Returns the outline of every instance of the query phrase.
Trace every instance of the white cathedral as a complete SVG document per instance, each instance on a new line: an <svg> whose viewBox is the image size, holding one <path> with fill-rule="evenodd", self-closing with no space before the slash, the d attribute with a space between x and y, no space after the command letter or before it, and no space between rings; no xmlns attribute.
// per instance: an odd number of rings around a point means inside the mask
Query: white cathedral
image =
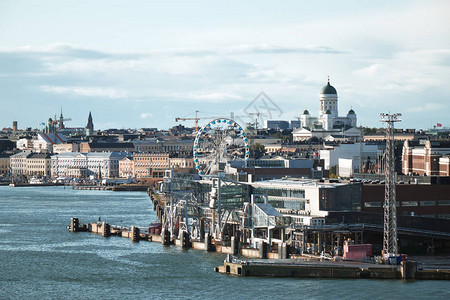
<svg viewBox="0 0 450 300"><path fill-rule="evenodd" d="M337 140L352 140L359 139L360 135L360 131L357 127L357 118L355 112L351 108L345 117L338 115L338 98L336 89L330 85L329 78L327 84L327 85L323 87L320 93L320 109L318 117L312 117L306 108L300 118L300 128L293 131L293 141L303 141L315 137L330 141Z"/></svg>

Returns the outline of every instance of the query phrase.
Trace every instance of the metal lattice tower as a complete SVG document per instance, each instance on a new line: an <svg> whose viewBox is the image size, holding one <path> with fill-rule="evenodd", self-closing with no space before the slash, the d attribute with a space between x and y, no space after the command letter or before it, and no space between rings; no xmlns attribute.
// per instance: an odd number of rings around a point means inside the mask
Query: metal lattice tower
<svg viewBox="0 0 450 300"><path fill-rule="evenodd" d="M384 228L383 251L386 254L391 254L398 255L397 232L396 209L395 180L395 167L394 144L394 123L402 120L397 119L402 115L400 113L390 114L380 113L381 121L387 123L386 138L385 163L384 162L385 182L385 191L384 214Z"/></svg>

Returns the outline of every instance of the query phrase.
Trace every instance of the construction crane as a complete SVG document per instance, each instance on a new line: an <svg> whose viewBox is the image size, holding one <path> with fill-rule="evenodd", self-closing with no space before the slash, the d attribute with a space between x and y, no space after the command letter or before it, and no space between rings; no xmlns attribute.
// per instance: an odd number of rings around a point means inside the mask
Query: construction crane
<svg viewBox="0 0 450 300"><path fill-rule="evenodd" d="M175 117L175 122L181 121L194 120L195 122L195 132L199 131L198 130L198 121L199 119L197 115L199 111L197 109L195 112L195 116L193 119L192 117L188 118Z"/></svg>
<svg viewBox="0 0 450 300"><path fill-rule="evenodd" d="M301 124L301 117L295 116L294 119L295 117L298 121L298 127L296 128L301 128L302 127ZM293 127L292 129L294 129Z"/></svg>
<svg viewBox="0 0 450 300"><path fill-rule="evenodd" d="M205 119L210 119L215 117L198 117L198 115L199 111L197 109L195 112L195 117L177 117L175 118L175 122L182 121L194 120L195 124L195 132L199 131L198 120Z"/></svg>
<svg viewBox="0 0 450 300"><path fill-rule="evenodd" d="M62 111L62 107L61 106L61 111L59 120L58 121L59 125L58 123L58 129L63 129L65 128L64 123L66 121L70 121L73 119L69 118L64 118L63 115ZM55 122L56 120L56 114L55 116Z"/></svg>
<svg viewBox="0 0 450 300"><path fill-rule="evenodd" d="M47 126L47 131L52 131L56 130L56 125L58 125L58 129L63 129L65 128L64 123L66 121L70 121L73 119L69 118L64 118L62 113L62 109L61 108L61 113L59 119L57 119L57 115L55 113L54 118L55 119L49 118L50 119L46 122L40 122L40 125Z"/></svg>
<svg viewBox="0 0 450 300"><path fill-rule="evenodd" d="M254 113L247 113L252 116L256 116L255 119L255 127L256 135L257 133L258 127L257 129L258 122L258 118L262 115L263 115L262 113L258 112Z"/></svg>

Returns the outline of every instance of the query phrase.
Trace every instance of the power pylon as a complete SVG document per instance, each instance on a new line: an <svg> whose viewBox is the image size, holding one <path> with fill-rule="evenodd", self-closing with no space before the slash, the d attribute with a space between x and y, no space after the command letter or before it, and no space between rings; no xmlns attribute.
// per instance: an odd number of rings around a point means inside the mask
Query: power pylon
<svg viewBox="0 0 450 300"><path fill-rule="evenodd" d="M385 178L385 190L384 213L384 228L383 251L385 254L389 254L398 255L397 231L396 210L396 195L395 191L396 187L395 176L395 167L394 144L394 123L402 121L397 117L401 117L401 113L391 114L380 113L381 121L387 123L386 138L385 162L384 166Z"/></svg>

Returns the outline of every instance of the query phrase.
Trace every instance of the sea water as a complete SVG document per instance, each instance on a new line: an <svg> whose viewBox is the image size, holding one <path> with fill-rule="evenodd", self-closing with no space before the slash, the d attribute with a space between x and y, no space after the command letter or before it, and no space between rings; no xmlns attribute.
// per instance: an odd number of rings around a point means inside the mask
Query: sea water
<svg viewBox="0 0 450 300"><path fill-rule="evenodd" d="M99 220L115 225L144 227L157 220L149 198L145 192L122 192L74 190L68 187L12 187L2 186L0 190L0 299L235 299L450 299L450 283L446 281L359 280L239 277L215 273L213 268L223 263L225 255L195 250L183 250L178 247L142 241L135 244L128 239L116 237L103 238L99 235L85 232L71 233L66 229L71 217L77 217L84 223L95 222Z"/></svg>

